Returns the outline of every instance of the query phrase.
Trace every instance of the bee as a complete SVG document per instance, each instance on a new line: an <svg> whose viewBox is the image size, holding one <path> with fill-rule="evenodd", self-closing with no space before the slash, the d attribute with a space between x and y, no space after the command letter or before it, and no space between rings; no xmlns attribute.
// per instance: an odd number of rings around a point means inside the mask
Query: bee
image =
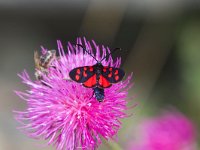
<svg viewBox="0 0 200 150"><path fill-rule="evenodd" d="M37 80L41 80L43 79L43 75L46 74L47 76L48 72L48 68L51 67L51 63L56 59L56 50L49 50L47 51L40 56L39 55L38 51L35 51L34 53L35 69L35 76Z"/></svg>

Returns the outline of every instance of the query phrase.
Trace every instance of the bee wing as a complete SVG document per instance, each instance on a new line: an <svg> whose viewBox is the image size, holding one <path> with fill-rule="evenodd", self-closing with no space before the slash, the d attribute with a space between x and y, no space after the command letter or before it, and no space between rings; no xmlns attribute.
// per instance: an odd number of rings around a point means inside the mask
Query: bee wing
<svg viewBox="0 0 200 150"><path fill-rule="evenodd" d="M40 58L38 52L39 51L34 51L34 57L35 67L36 69L40 69Z"/></svg>

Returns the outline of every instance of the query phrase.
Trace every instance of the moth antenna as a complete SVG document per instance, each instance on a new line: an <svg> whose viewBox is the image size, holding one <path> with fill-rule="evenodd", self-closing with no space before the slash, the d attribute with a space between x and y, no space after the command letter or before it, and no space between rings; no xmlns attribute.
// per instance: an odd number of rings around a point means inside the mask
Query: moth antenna
<svg viewBox="0 0 200 150"><path fill-rule="evenodd" d="M121 50L121 48L115 48L115 49L104 57L102 58L100 62L101 62L109 56L118 50Z"/></svg>
<svg viewBox="0 0 200 150"><path fill-rule="evenodd" d="M98 62L100 62L89 52L87 51L89 50L85 50L87 49L80 44L76 44L76 46L79 46L86 52L91 56Z"/></svg>

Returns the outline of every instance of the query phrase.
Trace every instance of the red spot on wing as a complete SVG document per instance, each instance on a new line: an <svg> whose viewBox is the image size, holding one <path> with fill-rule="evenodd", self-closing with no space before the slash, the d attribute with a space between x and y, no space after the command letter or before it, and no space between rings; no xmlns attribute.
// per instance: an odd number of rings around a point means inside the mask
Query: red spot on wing
<svg viewBox="0 0 200 150"><path fill-rule="evenodd" d="M76 81L80 80L80 76L78 75L75 76Z"/></svg>
<svg viewBox="0 0 200 150"><path fill-rule="evenodd" d="M114 74L117 75L119 73L118 69L117 71L116 69Z"/></svg>
<svg viewBox="0 0 200 150"><path fill-rule="evenodd" d="M115 77L116 82L117 81L119 80L119 76L117 74Z"/></svg>
<svg viewBox="0 0 200 150"><path fill-rule="evenodd" d="M92 66L89 67L90 72L94 72L92 71L94 70Z"/></svg>
<svg viewBox="0 0 200 150"><path fill-rule="evenodd" d="M99 81L99 85L104 88L110 87L111 85L111 83L105 78L101 75L100 76Z"/></svg>
<svg viewBox="0 0 200 150"><path fill-rule="evenodd" d="M85 77L87 77L87 74L84 70L83 75Z"/></svg>
<svg viewBox="0 0 200 150"><path fill-rule="evenodd" d="M112 77L112 73L109 73L108 76L110 79Z"/></svg>
<svg viewBox="0 0 200 150"><path fill-rule="evenodd" d="M112 71L112 68L109 68L109 71Z"/></svg>
<svg viewBox="0 0 200 150"><path fill-rule="evenodd" d="M78 74L80 74L80 69L77 69L76 72Z"/></svg>
<svg viewBox="0 0 200 150"><path fill-rule="evenodd" d="M87 67L84 67L85 72L87 69Z"/></svg>
<svg viewBox="0 0 200 150"><path fill-rule="evenodd" d="M103 72L106 72L108 68L108 66L104 66L103 68Z"/></svg>
<svg viewBox="0 0 200 150"><path fill-rule="evenodd" d="M96 84L96 74L95 74L91 77L85 82L83 84L85 87L89 87L90 88L95 86Z"/></svg>

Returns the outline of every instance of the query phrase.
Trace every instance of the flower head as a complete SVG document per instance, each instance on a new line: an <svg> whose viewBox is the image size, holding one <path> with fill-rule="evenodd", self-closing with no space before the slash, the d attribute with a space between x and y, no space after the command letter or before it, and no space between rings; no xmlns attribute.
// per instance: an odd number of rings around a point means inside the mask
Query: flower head
<svg viewBox="0 0 200 150"><path fill-rule="evenodd" d="M90 56L89 54L84 52L82 47L76 46L69 42L67 45L67 52L65 53L63 46L60 41L57 41L59 56L51 62L48 68L41 70L40 71L41 80L31 80L27 72L25 71L19 75L22 80L22 82L28 86L28 90L24 92L17 91L16 94L27 102L27 108L23 111L15 111L16 115L16 118L22 125L21 129L29 136L33 138L48 140L48 145L55 145L57 150L72 150L77 148L88 149L95 149L101 142L101 138L109 139L115 137L121 125L119 119L127 117L125 111L127 108L127 102L126 100L130 86L131 75L127 77L124 81L114 84L109 88L105 88L105 96L103 102L98 102L95 97L92 97L93 93L93 89L84 87L79 83L70 80L69 73L72 69L82 66L91 66L97 63L95 59ZM97 60L101 60L110 50L103 46L98 46L94 41L90 42L85 39L77 38L77 44L83 45ZM119 67L121 63L121 59L117 58L115 62L110 55L109 58L102 61L102 64L106 66ZM42 47L42 55L46 54L47 50Z"/></svg>
<svg viewBox="0 0 200 150"><path fill-rule="evenodd" d="M194 125L193 125L191 121L182 114L178 112L165 112L165 113L157 117L148 119L143 121L139 126L138 142L133 142L133 143L129 149L132 150L197 150L195 146L195 142L196 138Z"/></svg>

